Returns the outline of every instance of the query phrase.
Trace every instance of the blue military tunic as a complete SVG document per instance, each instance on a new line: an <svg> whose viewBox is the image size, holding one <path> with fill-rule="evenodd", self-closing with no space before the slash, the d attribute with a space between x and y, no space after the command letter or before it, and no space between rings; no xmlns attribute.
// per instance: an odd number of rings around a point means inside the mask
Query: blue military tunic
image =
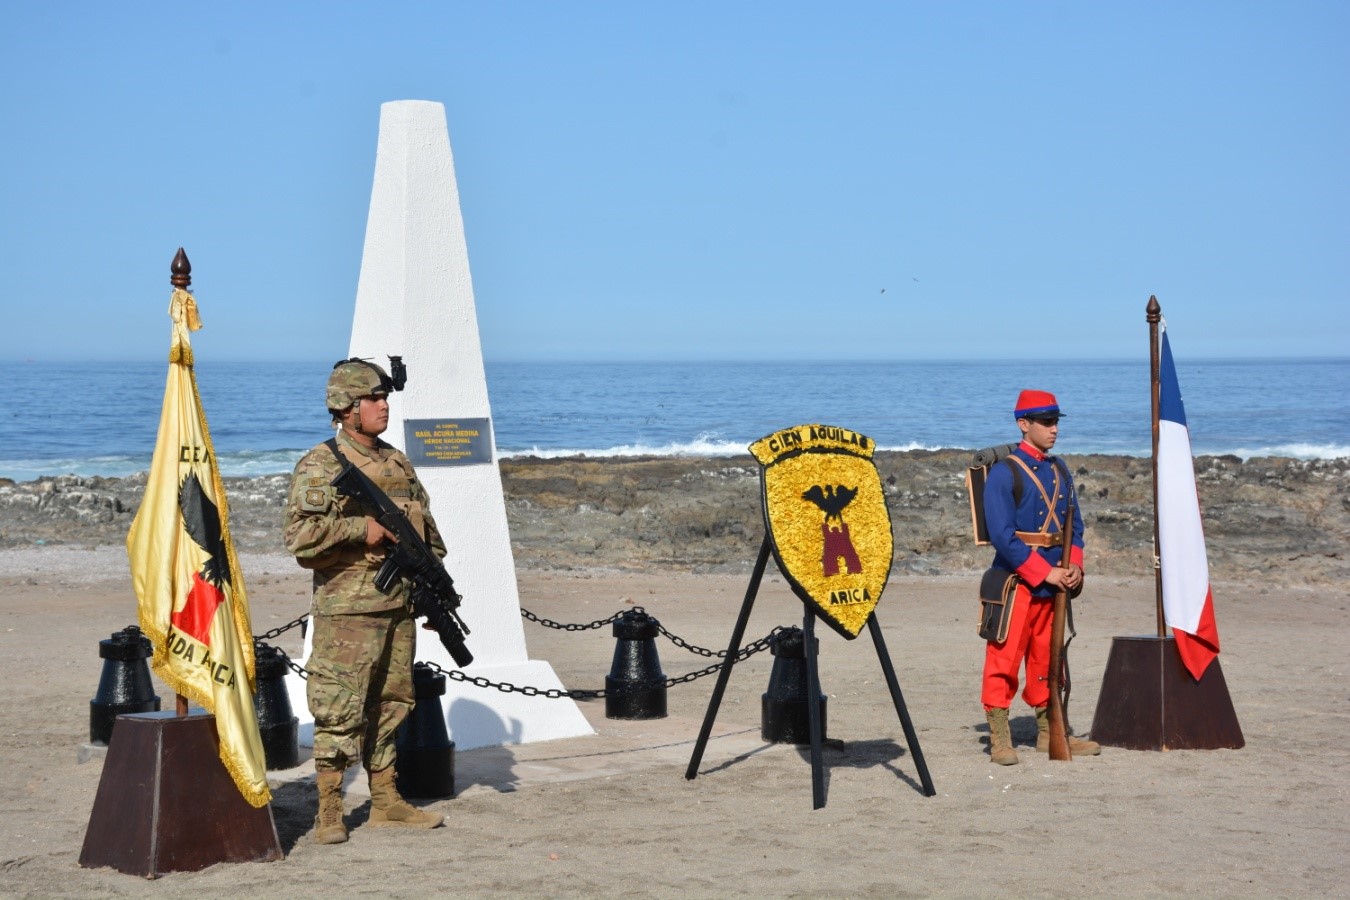
<svg viewBox="0 0 1350 900"><path fill-rule="evenodd" d="M1082 567L1083 523L1067 467L1061 463L1057 493L1055 457L1046 456L1024 441L1012 453L1027 467L1054 504L1054 519L1044 528L1049 510L1042 493L1023 470L1020 502L1014 506L1012 462L993 465L988 474L984 491L984 512L990 540L996 551L992 566L1018 573L1031 589L1033 596L1051 597L1055 589L1043 582L1050 569L1060 564L1062 553L1058 540L1050 547L1034 548L1017 536L1017 532L1059 534L1070 502L1074 503L1074 516L1071 561Z"/></svg>

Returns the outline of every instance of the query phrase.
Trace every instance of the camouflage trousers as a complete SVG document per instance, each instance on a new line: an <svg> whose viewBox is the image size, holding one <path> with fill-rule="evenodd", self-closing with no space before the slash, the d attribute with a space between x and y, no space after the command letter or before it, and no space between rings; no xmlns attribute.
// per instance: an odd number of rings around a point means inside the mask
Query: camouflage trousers
<svg viewBox="0 0 1350 900"><path fill-rule="evenodd" d="M395 763L394 732L412 709L415 701L412 673L415 648L414 618L406 608L374 613L312 616L314 636L312 652L306 664L308 704L314 719L314 758L316 769L341 771L361 761L369 771L380 771Z"/></svg>

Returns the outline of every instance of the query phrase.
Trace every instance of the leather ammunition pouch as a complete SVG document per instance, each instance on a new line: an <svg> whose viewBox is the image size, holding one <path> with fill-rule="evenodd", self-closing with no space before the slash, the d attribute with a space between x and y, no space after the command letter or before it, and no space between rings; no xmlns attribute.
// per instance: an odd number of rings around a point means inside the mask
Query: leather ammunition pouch
<svg viewBox="0 0 1350 900"><path fill-rule="evenodd" d="M1000 644L1006 640L1020 581L1016 574L999 568L991 568L983 574L980 587L980 617L978 631L979 637Z"/></svg>

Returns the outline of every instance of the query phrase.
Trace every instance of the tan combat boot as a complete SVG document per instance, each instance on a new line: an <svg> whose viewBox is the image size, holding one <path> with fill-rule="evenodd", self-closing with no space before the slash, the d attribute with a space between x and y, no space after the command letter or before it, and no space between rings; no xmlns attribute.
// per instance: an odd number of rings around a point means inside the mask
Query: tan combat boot
<svg viewBox="0 0 1350 900"><path fill-rule="evenodd" d="M319 844L334 844L346 842L349 836L343 818L343 802L341 793L343 777L341 772L319 771L316 776L319 804L315 824L314 841Z"/></svg>
<svg viewBox="0 0 1350 900"><path fill-rule="evenodd" d="M443 825L443 816L413 807L402 798L395 787L395 771L392 765L385 769L368 773L371 798L371 808L368 824L378 827L395 826L430 829Z"/></svg>
<svg viewBox="0 0 1350 900"><path fill-rule="evenodd" d="M1038 731L1036 749L1042 752L1049 752L1049 717L1048 706L1035 708ZM1067 740L1070 754L1074 756L1092 756L1099 755L1102 747L1096 742L1067 735Z"/></svg>
<svg viewBox="0 0 1350 900"><path fill-rule="evenodd" d="M1019 760L1013 747L1008 719L1008 709L993 708L986 711L986 715L990 731L990 761L995 764L1009 766L1018 764Z"/></svg>

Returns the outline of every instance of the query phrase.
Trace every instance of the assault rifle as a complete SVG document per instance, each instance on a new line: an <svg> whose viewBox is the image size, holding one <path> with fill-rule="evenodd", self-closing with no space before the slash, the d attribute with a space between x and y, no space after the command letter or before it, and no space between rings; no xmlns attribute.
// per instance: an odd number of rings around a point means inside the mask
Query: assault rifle
<svg viewBox="0 0 1350 900"><path fill-rule="evenodd" d="M1069 596L1068 589L1057 587L1053 602L1053 615L1051 628L1049 681L1050 695L1048 711L1049 759L1059 761L1068 761L1073 758L1068 744L1067 724L1063 698L1064 674L1064 636ZM1062 531L1062 554L1060 565L1067 567L1072 547L1072 537L1074 522L1074 502L1071 496L1068 503Z"/></svg>
<svg viewBox="0 0 1350 900"><path fill-rule="evenodd" d="M355 499L376 513L376 520L397 537L397 541L384 540L387 557L376 574L374 584L382 593L390 593L400 578L408 580L415 614L425 618L455 662L461 668L470 664L474 658L464 642L469 629L456 612L462 602L444 565L413 527L405 515L382 490L349 461L343 460L343 469L330 483L340 493Z"/></svg>

